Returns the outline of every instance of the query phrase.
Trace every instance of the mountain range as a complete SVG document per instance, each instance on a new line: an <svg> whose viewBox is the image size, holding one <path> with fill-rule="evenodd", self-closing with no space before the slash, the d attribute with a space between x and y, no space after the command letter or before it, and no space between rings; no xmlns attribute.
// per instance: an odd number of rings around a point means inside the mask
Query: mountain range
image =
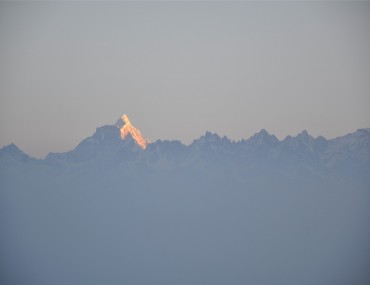
<svg viewBox="0 0 370 285"><path fill-rule="evenodd" d="M43 159L35 159L27 155L14 144L3 147L0 151L0 166L3 170L9 166L18 164L24 167L47 167L51 170L72 169L82 171L104 165L105 170L116 167L124 167L157 170L186 167L211 172L213 167L228 173L234 173L239 172L244 177L257 172L270 171L286 177L294 177L295 173L299 175L305 175L358 178L369 181L370 167L370 129L361 129L349 134L329 140L321 136L314 138L304 130L295 137L289 136L280 141L263 129L248 139L239 141L232 141L227 137L208 132L204 135L187 146L178 141L159 140L152 143L141 135L140 130L133 126L125 114L113 125L108 125L97 128L94 134L80 142L75 149L62 153L50 153Z"/></svg>

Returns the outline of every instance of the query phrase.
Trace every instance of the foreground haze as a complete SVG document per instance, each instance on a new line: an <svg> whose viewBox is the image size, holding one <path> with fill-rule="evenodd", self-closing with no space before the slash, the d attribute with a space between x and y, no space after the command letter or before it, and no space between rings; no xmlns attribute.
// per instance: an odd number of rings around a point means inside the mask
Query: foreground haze
<svg viewBox="0 0 370 285"><path fill-rule="evenodd" d="M288 136L281 141L263 129L248 139L236 142L209 132L187 146L177 141L155 141L144 148L140 144L147 141L130 122L126 115L115 124L99 127L93 135L85 139L72 150L64 153L49 153L43 161L31 158L13 144L0 149L0 211L1 284L31 285L156 284L160 285L171 284L239 284L362 285L369 284L370 241L370 129L360 129L350 134L329 140L322 137L313 138L305 130L295 137Z"/></svg>

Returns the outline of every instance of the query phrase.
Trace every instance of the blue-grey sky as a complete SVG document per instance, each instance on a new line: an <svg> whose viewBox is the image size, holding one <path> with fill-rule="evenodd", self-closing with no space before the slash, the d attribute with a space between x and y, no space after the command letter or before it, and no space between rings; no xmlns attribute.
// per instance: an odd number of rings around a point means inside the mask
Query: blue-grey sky
<svg viewBox="0 0 370 285"><path fill-rule="evenodd" d="M159 139L177 139L187 144L209 130L236 140L247 138L263 128L281 139L289 134L294 135L306 128L314 136L323 135L329 138L345 134L370 125L370 3L366 3L222 2L204 2L172 3L168 2L54 3L1 3L0 8L0 147L13 142L34 157L42 157L51 151L56 152L71 150L84 138L92 134L97 126L114 123L125 112L137 128L152 141Z"/></svg>

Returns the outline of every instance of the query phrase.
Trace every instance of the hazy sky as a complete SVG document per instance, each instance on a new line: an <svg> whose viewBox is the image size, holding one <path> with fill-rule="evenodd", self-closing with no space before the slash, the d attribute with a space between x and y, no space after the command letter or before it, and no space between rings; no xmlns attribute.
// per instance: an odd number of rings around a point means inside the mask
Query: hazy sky
<svg viewBox="0 0 370 285"><path fill-rule="evenodd" d="M263 128L281 139L289 134L294 135L306 128L313 136L322 135L330 138L354 131L358 128L370 127L370 3L242 3L238 2L146 3L0 3L0 147L13 142L30 155L41 157L51 151L55 152L71 150L85 137L92 135L96 127L114 123L124 112L149 140L166 139L178 139L187 144L208 130L235 139L247 138Z"/></svg>

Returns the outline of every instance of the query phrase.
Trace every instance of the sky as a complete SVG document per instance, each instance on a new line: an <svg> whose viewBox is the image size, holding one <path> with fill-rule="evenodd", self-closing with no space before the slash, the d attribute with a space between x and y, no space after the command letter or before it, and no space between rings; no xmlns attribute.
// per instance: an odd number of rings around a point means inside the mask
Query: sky
<svg viewBox="0 0 370 285"><path fill-rule="evenodd" d="M61 152L71 150L83 139L93 134L96 127L115 123L123 113L127 114L133 124L151 141L159 139L181 140L185 145L209 131L237 140L249 137L263 128L281 139L288 135L295 135L305 129L314 136L322 135L331 138L354 132L357 128L370 128L370 3L330 2L208 2L68 2L0 3L0 147L14 143L28 154L40 158L51 152Z"/></svg>

